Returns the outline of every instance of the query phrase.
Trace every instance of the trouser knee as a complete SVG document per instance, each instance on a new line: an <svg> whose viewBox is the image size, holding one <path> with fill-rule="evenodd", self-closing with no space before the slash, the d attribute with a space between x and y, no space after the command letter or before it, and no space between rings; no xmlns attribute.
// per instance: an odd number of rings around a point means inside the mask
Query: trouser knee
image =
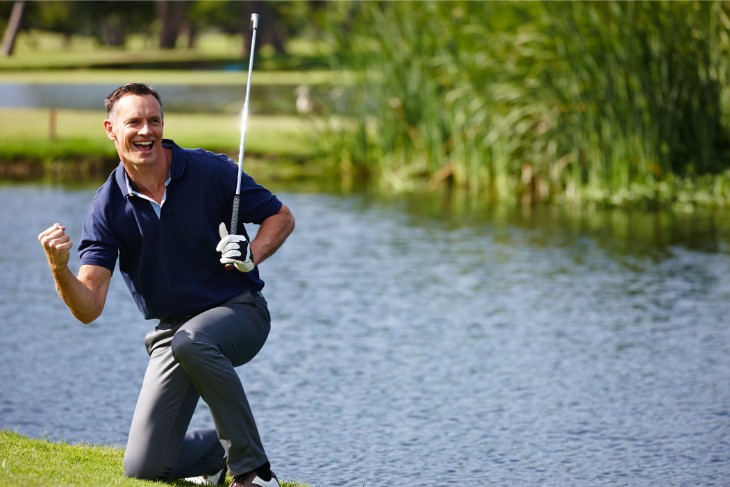
<svg viewBox="0 0 730 487"><path fill-rule="evenodd" d="M125 454L123 463L124 477L133 478L144 480L168 480L169 472L165 472L157 465L153 465L146 461L138 455L131 455Z"/></svg>

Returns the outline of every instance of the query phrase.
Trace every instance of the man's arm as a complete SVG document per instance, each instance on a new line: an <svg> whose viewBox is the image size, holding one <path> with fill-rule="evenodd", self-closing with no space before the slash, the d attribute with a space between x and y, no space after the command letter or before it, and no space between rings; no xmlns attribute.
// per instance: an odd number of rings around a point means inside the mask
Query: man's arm
<svg viewBox="0 0 730 487"><path fill-rule="evenodd" d="M78 276L74 276L68 266L69 256L72 243L63 226L57 223L38 234L38 239L43 247L47 257L50 270L55 282L57 292L74 316L83 323L88 324L100 316L103 310L111 278L111 271L101 266L87 265L82 265L79 270Z"/></svg>
<svg viewBox="0 0 730 487"><path fill-rule="evenodd" d="M286 205L282 206L278 213L269 217L261 223L256 236L250 245L254 262L257 266L272 255L284 242L294 229L295 225L295 220L293 215L290 210Z"/></svg>

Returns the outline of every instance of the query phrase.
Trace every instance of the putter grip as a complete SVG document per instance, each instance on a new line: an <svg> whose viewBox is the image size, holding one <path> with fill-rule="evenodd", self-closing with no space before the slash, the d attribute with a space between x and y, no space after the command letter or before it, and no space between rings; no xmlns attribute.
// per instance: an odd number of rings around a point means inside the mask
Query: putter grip
<svg viewBox="0 0 730 487"><path fill-rule="evenodd" d="M229 233L233 235L234 234L238 234L238 221L239 213L240 197L237 193L234 197L233 204L231 223L229 229Z"/></svg>
<svg viewBox="0 0 730 487"><path fill-rule="evenodd" d="M234 197L231 221L229 234L237 234L238 221L240 200L240 197L237 193ZM235 265L231 264L226 264L225 267L228 270L233 270Z"/></svg>

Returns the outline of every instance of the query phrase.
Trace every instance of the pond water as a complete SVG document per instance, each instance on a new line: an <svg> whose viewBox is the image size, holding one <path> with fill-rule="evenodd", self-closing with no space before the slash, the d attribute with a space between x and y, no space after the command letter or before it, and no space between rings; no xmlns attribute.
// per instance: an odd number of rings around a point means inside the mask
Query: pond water
<svg viewBox="0 0 730 487"><path fill-rule="evenodd" d="M103 100L112 91L121 84L61 84L29 83L0 83L0 108L46 108L50 107L85 110L96 110L103 109ZM245 86L224 84L208 85L155 84L156 88L163 94L166 112L212 112L239 113L241 109L245 93ZM292 114L296 112L296 87L287 85L265 86L252 84L251 91L251 113L274 114Z"/></svg>
<svg viewBox="0 0 730 487"><path fill-rule="evenodd" d="M317 486L437 485L532 486L728 486L730 465L730 233L722 215L675 215L614 213L579 215L544 208L527 212L470 208L437 198L310 193L287 189L279 194L297 216L297 230L277 255L261 266L274 323L268 344L253 362L239 369L271 460L279 476ZM0 290L0 427L57 440L123 445L146 363L142 337L153 324L142 320L118 275L113 278L107 308L91 327L76 323L56 295L36 233L56 221L66 224L75 242L94 188L72 189L31 184L0 186L0 226L3 230ZM194 417L194 427L212 426L203 404Z"/></svg>

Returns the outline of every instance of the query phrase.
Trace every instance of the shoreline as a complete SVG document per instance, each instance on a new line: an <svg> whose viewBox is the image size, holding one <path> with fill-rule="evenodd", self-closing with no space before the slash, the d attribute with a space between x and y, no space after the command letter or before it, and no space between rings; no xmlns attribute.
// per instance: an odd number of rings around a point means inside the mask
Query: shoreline
<svg viewBox="0 0 730 487"><path fill-rule="evenodd" d="M99 155L89 155L81 158L55 158L43 160L27 157L0 162L0 184L44 183L65 184L101 184L119 164L119 158ZM248 157L244 164L244 171L259 181L271 181L305 185L310 188L312 182L327 182L331 185L333 178L323 177L318 167L306 158L278 157L255 154ZM236 156L226 153L235 162ZM214 150L213 152L225 153L227 152Z"/></svg>

